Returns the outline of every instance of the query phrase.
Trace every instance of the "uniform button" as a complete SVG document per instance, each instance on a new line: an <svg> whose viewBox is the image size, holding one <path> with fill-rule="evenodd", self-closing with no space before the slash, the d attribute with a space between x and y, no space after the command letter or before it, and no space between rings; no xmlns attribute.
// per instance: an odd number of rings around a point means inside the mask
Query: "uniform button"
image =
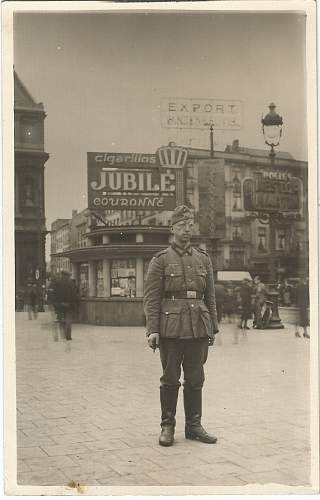
<svg viewBox="0 0 320 500"><path fill-rule="evenodd" d="M167 316L169 314L167 310L165 313Z"/></svg>
<svg viewBox="0 0 320 500"><path fill-rule="evenodd" d="M174 274L170 274L170 276L174 276Z"/></svg>
<svg viewBox="0 0 320 500"><path fill-rule="evenodd" d="M194 307L194 304L191 304L191 307Z"/></svg>

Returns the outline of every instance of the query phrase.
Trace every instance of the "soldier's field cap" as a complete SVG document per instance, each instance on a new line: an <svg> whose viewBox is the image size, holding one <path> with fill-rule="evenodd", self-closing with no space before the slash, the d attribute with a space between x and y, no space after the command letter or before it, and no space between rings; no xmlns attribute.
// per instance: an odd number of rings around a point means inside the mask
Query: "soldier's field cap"
<svg viewBox="0 0 320 500"><path fill-rule="evenodd" d="M171 224L173 225L181 221L186 220L193 219L193 215L191 211L188 207L184 205L179 205L181 206L177 206L173 212L171 220Z"/></svg>

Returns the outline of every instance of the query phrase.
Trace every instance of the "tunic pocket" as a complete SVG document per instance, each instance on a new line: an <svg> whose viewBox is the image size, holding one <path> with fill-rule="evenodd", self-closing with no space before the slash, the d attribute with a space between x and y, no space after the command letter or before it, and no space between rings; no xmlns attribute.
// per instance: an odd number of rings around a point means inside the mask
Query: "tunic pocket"
<svg viewBox="0 0 320 500"><path fill-rule="evenodd" d="M181 317L180 312L171 312L167 311L161 313L160 318L160 336L165 338L172 337L179 337L181 328Z"/></svg>
<svg viewBox="0 0 320 500"><path fill-rule="evenodd" d="M196 273L196 277L197 281L203 291L206 287L206 281L207 271L204 265L200 264L198 264L195 271Z"/></svg>
<svg viewBox="0 0 320 500"><path fill-rule="evenodd" d="M184 279L183 278L183 271L180 265L178 264L168 264L165 268L165 279L164 281L165 291L178 291L182 289Z"/></svg>
<svg viewBox="0 0 320 500"><path fill-rule="evenodd" d="M212 323L210 314L208 309L205 305L201 304L199 308L200 317L203 325L205 334L210 337L212 336Z"/></svg>

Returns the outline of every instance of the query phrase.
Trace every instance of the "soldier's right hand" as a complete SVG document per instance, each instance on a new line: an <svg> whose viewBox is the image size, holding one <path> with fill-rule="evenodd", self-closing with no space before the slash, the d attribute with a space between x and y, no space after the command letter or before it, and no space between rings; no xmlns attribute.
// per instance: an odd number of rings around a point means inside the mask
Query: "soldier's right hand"
<svg viewBox="0 0 320 500"><path fill-rule="evenodd" d="M148 337L147 341L150 348L151 348L155 351L156 348L159 347L159 333L151 333Z"/></svg>

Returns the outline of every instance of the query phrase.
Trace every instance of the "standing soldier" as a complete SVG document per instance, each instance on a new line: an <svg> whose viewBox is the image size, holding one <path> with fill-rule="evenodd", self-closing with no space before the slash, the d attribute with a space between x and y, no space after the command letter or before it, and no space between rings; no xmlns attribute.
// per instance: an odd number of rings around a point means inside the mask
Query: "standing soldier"
<svg viewBox="0 0 320 500"><path fill-rule="evenodd" d="M212 444L217 442L217 438L207 433L201 425L202 407L202 388L204 380L204 365L207 359L209 345L213 345L215 336L218 331L212 264L206 252L200 249L191 247L190 242L194 225L193 216L188 207L182 205L173 210L172 225L173 240L171 246L155 255L150 263L145 285L144 302L147 329L148 345L154 350L159 347L163 373L160 379L161 423L161 433L158 443L163 446L173 446L174 436L176 408L180 384L181 366L184 372L185 437Z"/></svg>

